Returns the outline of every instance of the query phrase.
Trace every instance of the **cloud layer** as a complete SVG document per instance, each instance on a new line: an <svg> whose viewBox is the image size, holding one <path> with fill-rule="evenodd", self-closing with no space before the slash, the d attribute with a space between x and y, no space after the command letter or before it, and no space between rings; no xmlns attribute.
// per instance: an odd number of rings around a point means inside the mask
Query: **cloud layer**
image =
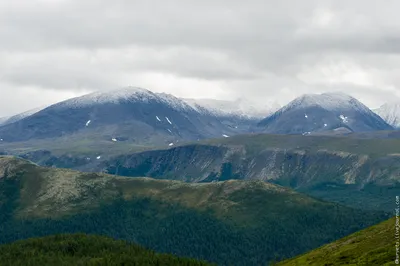
<svg viewBox="0 0 400 266"><path fill-rule="evenodd" d="M178 0L162 1L94 0L80 1L58 0L34 0L0 1L0 115L7 115L95 90L107 90L129 85L145 87L154 91L164 91L184 97L208 97L224 99L232 99L244 96L261 102L273 99L283 104L301 94L329 91L344 91L358 98L371 107L376 107L383 103L400 97L400 17L397 13L400 8L400 1L387 0L384 5L373 1L271 1L262 0L237 1L210 1Z"/></svg>

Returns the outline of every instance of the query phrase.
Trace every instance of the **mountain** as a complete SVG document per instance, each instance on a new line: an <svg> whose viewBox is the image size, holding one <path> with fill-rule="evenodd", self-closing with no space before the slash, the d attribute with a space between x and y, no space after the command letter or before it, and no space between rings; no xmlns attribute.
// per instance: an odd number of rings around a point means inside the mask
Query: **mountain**
<svg viewBox="0 0 400 266"><path fill-rule="evenodd" d="M219 100L213 99L182 99L190 105L195 109L201 112L206 112L217 116L226 117L235 117L251 119L260 119L266 116L271 114L280 108L279 104L275 102L270 101L266 103L262 104L254 102L244 99L238 99L234 101Z"/></svg>
<svg viewBox="0 0 400 266"><path fill-rule="evenodd" d="M154 93L145 89L129 87L108 92L98 92L67 100L48 107L22 120L0 127L0 137L6 142L24 141L34 139L58 138L64 136L75 137L79 139L100 140L106 140L110 142L126 141L143 144L162 145L168 144L173 145L177 142L185 140L196 140L206 138L228 136L247 130L247 128L233 127L224 124L215 117L200 113L183 101L171 95L162 93Z"/></svg>
<svg viewBox="0 0 400 266"><path fill-rule="evenodd" d="M388 124L380 117L363 104L356 99L348 95L341 93L325 93L321 94L310 94L304 95L294 100L273 114L260 121L257 125L259 130L267 133L290 134L300 134L307 135L328 130L341 131L345 133L384 130L390 130L394 128Z"/></svg>
<svg viewBox="0 0 400 266"><path fill-rule="evenodd" d="M295 256L369 226L389 218L386 213L374 211L363 211L316 199L283 187L260 181L242 181L236 180L221 182L194 184L176 181L145 178L129 178L98 173L83 173L66 169L44 168L15 157L1 156L0 161L0 214L0 243L9 243L19 239L65 233L85 233L102 235L130 241L159 252L209 261L222 265L258 265Z"/></svg>
<svg viewBox="0 0 400 266"><path fill-rule="evenodd" d="M395 102L397 103L387 103L383 105L379 108L374 110L377 114L383 118L386 122L395 128L400 128L400 102Z"/></svg>
<svg viewBox="0 0 400 266"><path fill-rule="evenodd" d="M46 107L37 107L39 108L35 108L9 117L0 118L0 126L3 125L10 124L16 122L32 115L36 113L45 108Z"/></svg>
<svg viewBox="0 0 400 266"><path fill-rule="evenodd" d="M96 165L82 165L78 169L89 171L103 171L107 173L133 177L138 176L144 176L161 179L172 179L197 183L230 180L262 180L288 187L315 197L359 208L391 211L393 207L393 198L400 193L400 139L364 139L344 137L311 136L293 135L275 135L259 134L257 135L243 135L226 138L207 140L191 144L183 145L167 149L144 151L109 158ZM52 167L52 162L47 165Z"/></svg>
<svg viewBox="0 0 400 266"><path fill-rule="evenodd" d="M166 254L159 254L137 245L114 239L101 236L81 234L63 234L59 235L17 241L13 243L5 245L0 245L0 265L4 265L23 266L27 265L36 266L50 266L57 265L61 266L80 265L141 265L190 266L201 266L212 265L207 263Z"/></svg>
<svg viewBox="0 0 400 266"><path fill-rule="evenodd" d="M340 265L359 265L370 266L375 265L384 266L395 265L396 256L395 251L396 243L395 230L396 218L391 218L391 219L356 233L334 242L295 258L276 264L276 266L296 266L300 265L305 266L312 266L329 265L333 266Z"/></svg>

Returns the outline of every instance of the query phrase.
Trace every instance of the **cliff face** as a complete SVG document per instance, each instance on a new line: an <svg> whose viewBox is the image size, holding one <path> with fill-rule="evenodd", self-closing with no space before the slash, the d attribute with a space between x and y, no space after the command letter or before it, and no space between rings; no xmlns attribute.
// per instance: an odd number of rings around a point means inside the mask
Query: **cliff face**
<svg viewBox="0 0 400 266"><path fill-rule="evenodd" d="M126 156L120 156L106 162L101 166L103 171L114 174L129 176L171 177L175 179L190 182L219 181L223 179L257 179L266 181L289 182L292 187L301 187L324 181L334 181L344 184L353 184L361 187L367 183L373 182L384 183L395 181L399 181L400 173L400 165L397 165L400 159L400 155L393 154L378 158L372 158L367 155L362 155L343 152L336 152L324 150L313 152L305 150L267 149L255 154L248 154L244 147L234 147L203 145L189 145L166 150L147 151Z"/></svg>
<svg viewBox="0 0 400 266"><path fill-rule="evenodd" d="M293 188L300 191L323 198L355 206L362 204L366 208L391 210L389 197L400 191L400 154L390 154L380 157L373 157L345 152L336 152L325 150L314 151L291 149L265 149L255 154L240 146L235 147L204 145L189 145L166 150L149 151L116 158L102 163L96 170L118 175L135 177L146 176L155 178L180 180L188 182L206 182L221 181L231 179L256 179L270 182ZM380 195L378 199L370 199L375 193ZM350 197L344 195L350 192L354 194Z"/></svg>

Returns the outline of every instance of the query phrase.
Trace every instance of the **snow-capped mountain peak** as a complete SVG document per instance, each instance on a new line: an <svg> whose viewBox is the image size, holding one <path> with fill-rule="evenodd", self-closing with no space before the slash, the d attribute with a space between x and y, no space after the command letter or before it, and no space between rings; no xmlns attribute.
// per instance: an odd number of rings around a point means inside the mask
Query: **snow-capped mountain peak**
<svg viewBox="0 0 400 266"><path fill-rule="evenodd" d="M398 102L386 103L379 108L375 110L374 111L380 116L389 124L396 128L400 128L400 101Z"/></svg>
<svg viewBox="0 0 400 266"><path fill-rule="evenodd" d="M285 110L298 106L307 107L313 107L317 106L329 111L333 111L347 109L352 109L356 108L360 110L369 111L368 107L367 107L361 103L355 98L351 96L344 93L338 92L329 92L331 93L313 94L305 94L297 98L288 104L284 109Z"/></svg>
<svg viewBox="0 0 400 266"><path fill-rule="evenodd" d="M127 87L125 88L103 92L101 91L95 92L85 95L78 97L73 98L63 102L59 103L59 107L77 108L96 104L113 103L118 103L122 101L126 101L134 99L139 99L143 101L147 101L147 100L156 98L156 95L152 92L146 89L135 87Z"/></svg>
<svg viewBox="0 0 400 266"><path fill-rule="evenodd" d="M342 127L354 132L381 130L389 130L393 128L380 117L373 112L366 106L353 97L343 93L324 93L322 94L308 94L300 96L273 114L267 117L257 125L266 132L273 133L296 134L304 134L306 131L312 133L321 131L334 130Z"/></svg>
<svg viewBox="0 0 400 266"><path fill-rule="evenodd" d="M67 100L58 104L58 108L78 108L90 106L98 104L117 104L123 102L135 102L139 101L145 103L152 101L157 102L161 102L168 105L172 108L179 110L192 110L192 108L186 103L180 99L172 95L164 93L156 93L143 88L135 87L127 87L119 89L104 92L100 91Z"/></svg>

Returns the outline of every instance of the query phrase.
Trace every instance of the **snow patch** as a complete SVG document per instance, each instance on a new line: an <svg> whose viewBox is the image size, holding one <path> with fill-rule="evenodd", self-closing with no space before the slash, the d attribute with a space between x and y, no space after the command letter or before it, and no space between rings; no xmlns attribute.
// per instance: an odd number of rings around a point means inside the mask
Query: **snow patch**
<svg viewBox="0 0 400 266"><path fill-rule="evenodd" d="M228 138L230 136L223 134L222 136L226 138Z"/></svg>
<svg viewBox="0 0 400 266"><path fill-rule="evenodd" d="M169 129L167 130L171 133L173 132Z"/></svg>
<svg viewBox="0 0 400 266"><path fill-rule="evenodd" d="M114 142L117 142L117 139L116 138L112 138L113 143Z"/></svg>
<svg viewBox="0 0 400 266"><path fill-rule="evenodd" d="M325 123L324 126L325 127L329 126Z"/></svg>
<svg viewBox="0 0 400 266"><path fill-rule="evenodd" d="M97 160L101 159L101 156L97 156L96 158Z"/></svg>
<svg viewBox="0 0 400 266"><path fill-rule="evenodd" d="M308 116L309 115L305 114L305 118L308 118Z"/></svg>
<svg viewBox="0 0 400 266"><path fill-rule="evenodd" d="M91 120L88 120L86 123L86 127L90 125L89 124L91 123Z"/></svg>
<svg viewBox="0 0 400 266"><path fill-rule="evenodd" d="M168 117L165 117L168 122L168 123L172 125L172 123L169 119Z"/></svg>
<svg viewBox="0 0 400 266"><path fill-rule="evenodd" d="M157 116L156 115L156 119L161 122L160 118Z"/></svg>
<svg viewBox="0 0 400 266"><path fill-rule="evenodd" d="M174 144L175 143L170 143L169 146L173 146Z"/></svg>
<svg viewBox="0 0 400 266"><path fill-rule="evenodd" d="M348 117L344 116L345 115L340 115L339 117L342 121L344 123L348 123Z"/></svg>
<svg viewBox="0 0 400 266"><path fill-rule="evenodd" d="M310 132L304 132L302 135L304 136L309 135L312 133Z"/></svg>

